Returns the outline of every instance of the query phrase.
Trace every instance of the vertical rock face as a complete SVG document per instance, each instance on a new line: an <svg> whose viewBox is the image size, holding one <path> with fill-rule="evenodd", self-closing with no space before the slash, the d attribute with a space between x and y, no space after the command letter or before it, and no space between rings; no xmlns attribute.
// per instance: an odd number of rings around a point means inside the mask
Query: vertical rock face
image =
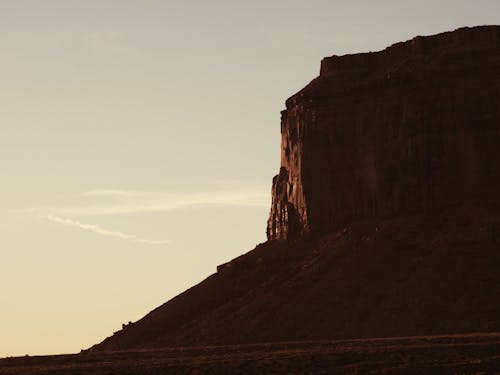
<svg viewBox="0 0 500 375"><path fill-rule="evenodd" d="M357 219L388 216L408 212L431 212L466 202L496 204L500 201L500 26L484 26L464 29L428 37L417 37L410 41L396 44L380 52L328 57L321 62L320 76L286 102L286 110L282 112L281 132L282 136L280 173L273 179L271 211L267 229L268 240L283 240L331 230Z"/></svg>

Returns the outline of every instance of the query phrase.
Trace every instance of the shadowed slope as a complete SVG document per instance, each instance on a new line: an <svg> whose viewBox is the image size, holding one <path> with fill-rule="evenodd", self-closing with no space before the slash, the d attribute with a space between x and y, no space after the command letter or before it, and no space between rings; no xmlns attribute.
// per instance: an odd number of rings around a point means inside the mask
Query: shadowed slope
<svg viewBox="0 0 500 375"><path fill-rule="evenodd" d="M217 273L156 309L142 319L95 346L93 350L115 350L176 346L342 338L379 337L432 334L500 331L498 315L500 308L500 214L496 208L461 207L447 210L436 216L408 216L387 220L358 222L318 239L301 240L294 243L272 242L260 245L252 251L220 267Z"/></svg>

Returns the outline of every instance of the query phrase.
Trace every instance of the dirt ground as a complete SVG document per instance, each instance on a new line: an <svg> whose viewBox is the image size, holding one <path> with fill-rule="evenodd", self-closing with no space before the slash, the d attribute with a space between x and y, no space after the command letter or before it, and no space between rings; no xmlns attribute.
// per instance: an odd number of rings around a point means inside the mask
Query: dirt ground
<svg viewBox="0 0 500 375"><path fill-rule="evenodd" d="M72 355L20 357L0 359L0 374L32 375L79 374L250 374L452 374L463 375L500 374L500 333L479 334L352 340L272 343L243 345L170 348L150 350L111 352L86 352Z"/></svg>

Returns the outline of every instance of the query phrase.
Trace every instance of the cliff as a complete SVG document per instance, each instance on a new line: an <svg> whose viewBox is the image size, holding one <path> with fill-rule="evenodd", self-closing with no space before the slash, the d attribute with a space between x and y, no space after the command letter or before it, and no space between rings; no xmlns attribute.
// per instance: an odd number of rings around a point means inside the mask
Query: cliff
<svg viewBox="0 0 500 375"><path fill-rule="evenodd" d="M486 26L462 29L433 36L417 37L407 42L395 44L379 52L323 58L319 77L286 101L286 110L282 111L281 130L281 170L273 180L271 211L267 230L268 240L297 238L312 232L325 233L362 218L385 218L406 213L438 212L444 208L466 203L498 203L500 199L500 61L500 26Z"/></svg>
<svg viewBox="0 0 500 375"><path fill-rule="evenodd" d="M323 59L320 76L287 101L281 124L282 142L281 169L273 181L273 203L268 228L269 241L218 268L216 273L92 348L96 351L211 345L486 332L500 332L500 132L500 26L465 29L397 44L381 52Z"/></svg>

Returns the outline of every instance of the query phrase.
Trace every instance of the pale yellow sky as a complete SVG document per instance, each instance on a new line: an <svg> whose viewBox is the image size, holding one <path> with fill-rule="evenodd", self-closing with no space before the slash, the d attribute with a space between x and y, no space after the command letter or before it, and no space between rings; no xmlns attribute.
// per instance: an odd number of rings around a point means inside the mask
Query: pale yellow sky
<svg viewBox="0 0 500 375"><path fill-rule="evenodd" d="M318 74L320 61L323 56L381 49L388 45L421 34L431 34L464 26L499 23L500 3L496 0L457 0L429 1L249 1L89 0L0 0L0 154L1 185L0 210L0 356L76 352L105 338L127 321L136 319L215 271L216 266L249 250L265 239L265 224L270 204L271 179L279 167L279 120L284 101Z"/></svg>

